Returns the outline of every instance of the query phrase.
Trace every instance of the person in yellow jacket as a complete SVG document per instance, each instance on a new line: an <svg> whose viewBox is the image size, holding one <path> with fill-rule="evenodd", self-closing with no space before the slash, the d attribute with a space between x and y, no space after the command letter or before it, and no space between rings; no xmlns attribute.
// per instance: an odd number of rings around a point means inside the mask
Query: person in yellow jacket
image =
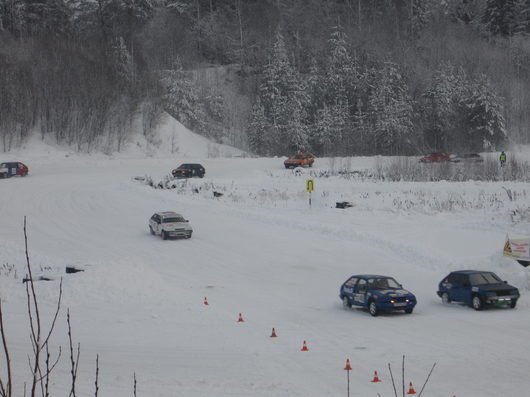
<svg viewBox="0 0 530 397"><path fill-rule="evenodd" d="M501 167L503 167L505 165L506 161L506 155L504 151L502 151L499 158Z"/></svg>

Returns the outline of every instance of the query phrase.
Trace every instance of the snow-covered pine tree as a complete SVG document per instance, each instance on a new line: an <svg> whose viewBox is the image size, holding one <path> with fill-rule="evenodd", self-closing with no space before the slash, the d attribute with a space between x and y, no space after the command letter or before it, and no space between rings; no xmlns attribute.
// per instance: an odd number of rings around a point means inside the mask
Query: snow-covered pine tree
<svg viewBox="0 0 530 397"><path fill-rule="evenodd" d="M339 103L329 106L325 105L323 109L319 110L317 114L317 119L314 125L314 133L312 137L313 146L316 153L322 155L350 154L349 145L349 134L351 131L351 124L349 118L348 102L344 103Z"/></svg>
<svg viewBox="0 0 530 397"><path fill-rule="evenodd" d="M308 98L305 110L310 123L314 123L318 109L322 108L324 104L324 88L323 86L324 80L321 75L321 71L315 57L312 56L309 69L305 82L305 92Z"/></svg>
<svg viewBox="0 0 530 397"><path fill-rule="evenodd" d="M307 129L303 122L302 107L298 104L293 104L289 107L292 109L291 117L289 119L287 126L287 132L288 146L289 152L294 153L300 151L305 151L309 150L308 137L307 133Z"/></svg>
<svg viewBox="0 0 530 397"><path fill-rule="evenodd" d="M184 71L180 60L178 57L172 70L167 71L161 82L165 85L166 91L163 100L166 111L187 127L199 131L203 132L205 117L203 107L199 100L197 92L195 87Z"/></svg>
<svg viewBox="0 0 530 397"><path fill-rule="evenodd" d="M248 137L250 149L254 152L261 155L266 155L273 151L267 147L267 140L266 136L269 132L270 126L265 116L264 108L261 103L259 97L253 107L249 124Z"/></svg>
<svg viewBox="0 0 530 397"><path fill-rule="evenodd" d="M354 81L358 74L357 69L347 49L346 35L341 26L334 27L328 42L329 57L327 62L327 66L325 80L325 90L326 104L331 105L337 103L345 103L353 99L354 92Z"/></svg>
<svg viewBox="0 0 530 397"><path fill-rule="evenodd" d="M449 62L441 64L439 69L435 71L431 80L431 84L426 90L423 95L425 102L423 106L423 112L425 129L424 133L427 145L435 150L463 150L464 142L460 139L461 133L461 124L460 103L465 96L466 88L468 84L466 74L462 68L456 67Z"/></svg>
<svg viewBox="0 0 530 397"><path fill-rule="evenodd" d="M134 77L134 66L132 58L125 44L125 40L121 36L116 39L112 48L112 53L113 65L116 75L124 85L128 85L133 83Z"/></svg>
<svg viewBox="0 0 530 397"><path fill-rule="evenodd" d="M293 111L301 111L299 107L304 103L305 99L304 87L289 60L283 36L279 28L275 36L275 41L272 48L269 62L264 68L262 81L259 90L260 101L263 107L265 116L271 127L267 138L268 144L275 153L280 153L284 154L288 151L289 133L290 135L289 124Z"/></svg>
<svg viewBox="0 0 530 397"><path fill-rule="evenodd" d="M530 34L530 0L516 0L516 18L515 23L514 34L528 37Z"/></svg>
<svg viewBox="0 0 530 397"><path fill-rule="evenodd" d="M470 87L469 95L464 101L467 111L468 130L466 131L469 143L469 147L475 150L492 149L494 150L503 144L507 139L507 135L505 122L503 100L496 94L486 75L480 75L477 79L473 81Z"/></svg>
<svg viewBox="0 0 530 397"><path fill-rule="evenodd" d="M518 7L517 0L487 0L486 5L482 19L487 31L494 35L508 36L512 36L516 30L517 22L517 17Z"/></svg>
<svg viewBox="0 0 530 397"><path fill-rule="evenodd" d="M313 150L319 155L330 155L333 139L333 119L331 111L326 104L322 109L318 110L316 119L311 137Z"/></svg>
<svg viewBox="0 0 530 397"><path fill-rule="evenodd" d="M387 62L379 72L379 77L375 82L375 86L372 92L369 100L371 119L371 125L373 132L373 145L375 153L394 155L409 151L415 144L415 138L413 135L413 109L411 96L408 91L408 87L396 64Z"/></svg>

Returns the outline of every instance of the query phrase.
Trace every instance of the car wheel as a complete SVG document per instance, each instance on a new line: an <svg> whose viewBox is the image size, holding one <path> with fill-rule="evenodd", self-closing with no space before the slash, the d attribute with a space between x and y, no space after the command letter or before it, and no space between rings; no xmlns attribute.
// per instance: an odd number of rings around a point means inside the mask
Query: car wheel
<svg viewBox="0 0 530 397"><path fill-rule="evenodd" d="M151 226L149 226L149 228L151 235L155 235L155 233Z"/></svg>
<svg viewBox="0 0 530 397"><path fill-rule="evenodd" d="M413 312L413 308L407 308L403 311L405 311L405 313L410 314Z"/></svg>
<svg viewBox="0 0 530 397"><path fill-rule="evenodd" d="M443 292L441 298L443 303L445 304L449 304L451 301L451 300L446 292Z"/></svg>
<svg viewBox="0 0 530 397"><path fill-rule="evenodd" d="M369 310L370 314L374 317L378 315L378 309L376 305L375 301L371 301L369 304Z"/></svg>
<svg viewBox="0 0 530 397"><path fill-rule="evenodd" d="M517 299L511 299L510 304L510 308L515 308L517 303Z"/></svg>
<svg viewBox="0 0 530 397"><path fill-rule="evenodd" d="M478 311L483 309L483 304L482 300L478 295L474 295L472 299L472 307L476 310Z"/></svg>
<svg viewBox="0 0 530 397"><path fill-rule="evenodd" d="M348 297L344 296L342 300L344 310L345 309L350 309L352 306Z"/></svg>
<svg viewBox="0 0 530 397"><path fill-rule="evenodd" d="M167 235L165 231L162 231L161 233L161 237L164 241L165 240L167 239Z"/></svg>

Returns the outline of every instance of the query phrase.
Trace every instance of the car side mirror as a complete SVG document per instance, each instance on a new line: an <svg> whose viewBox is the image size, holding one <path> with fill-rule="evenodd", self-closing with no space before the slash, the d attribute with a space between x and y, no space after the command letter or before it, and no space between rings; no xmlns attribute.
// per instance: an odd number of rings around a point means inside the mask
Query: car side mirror
<svg viewBox="0 0 530 397"><path fill-rule="evenodd" d="M189 222L189 220L185 220L185 222Z"/></svg>

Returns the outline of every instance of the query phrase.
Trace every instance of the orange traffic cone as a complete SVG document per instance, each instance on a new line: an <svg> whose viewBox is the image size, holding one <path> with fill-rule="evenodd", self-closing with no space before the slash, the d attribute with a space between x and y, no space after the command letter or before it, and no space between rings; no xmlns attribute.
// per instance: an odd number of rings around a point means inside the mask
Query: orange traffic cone
<svg viewBox="0 0 530 397"><path fill-rule="evenodd" d="M270 336L271 338L276 337L277 337L277 335L275 331L275 328L272 328L272 332Z"/></svg>
<svg viewBox="0 0 530 397"><path fill-rule="evenodd" d="M378 374L377 371L374 371L374 378L370 381L376 383L376 382L380 382L382 381L378 378Z"/></svg>
<svg viewBox="0 0 530 397"><path fill-rule="evenodd" d="M307 346L305 339L303 342L303 348L302 346L301 351L307 351L309 350Z"/></svg>
<svg viewBox="0 0 530 397"><path fill-rule="evenodd" d="M204 299L204 305L209 305L207 298L206 296Z"/></svg>
<svg viewBox="0 0 530 397"><path fill-rule="evenodd" d="M410 395L416 394L416 393L413 386L412 382L409 382L409 391L406 393Z"/></svg>
<svg viewBox="0 0 530 397"><path fill-rule="evenodd" d="M245 320L243 318L241 313L239 313L239 318L237 322L244 322Z"/></svg>
<svg viewBox="0 0 530 397"><path fill-rule="evenodd" d="M348 359L347 359L345 368L343 369L348 371L352 370L352 368L350 364L350 360Z"/></svg>

